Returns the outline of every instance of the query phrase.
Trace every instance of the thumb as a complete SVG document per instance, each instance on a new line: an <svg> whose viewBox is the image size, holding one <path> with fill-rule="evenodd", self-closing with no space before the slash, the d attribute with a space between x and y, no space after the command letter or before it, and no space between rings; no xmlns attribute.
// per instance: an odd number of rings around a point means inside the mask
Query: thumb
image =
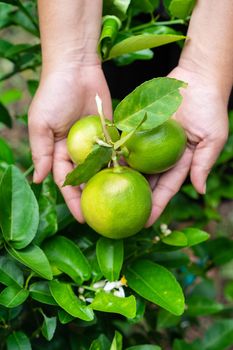
<svg viewBox="0 0 233 350"><path fill-rule="evenodd" d="M51 170L52 166L53 153L54 149L54 137L53 132L46 124L42 122L38 122L38 118L34 118L32 115L29 120L29 137L32 154L33 163L35 168L33 176L33 182L38 183L42 182Z"/></svg>
<svg viewBox="0 0 233 350"><path fill-rule="evenodd" d="M213 141L209 142L206 140L201 141L197 146L193 157L190 174L191 181L196 190L201 194L205 194L206 190L206 181L209 173L211 169L219 155L219 154L222 149L225 142L225 138L221 140L220 139Z"/></svg>

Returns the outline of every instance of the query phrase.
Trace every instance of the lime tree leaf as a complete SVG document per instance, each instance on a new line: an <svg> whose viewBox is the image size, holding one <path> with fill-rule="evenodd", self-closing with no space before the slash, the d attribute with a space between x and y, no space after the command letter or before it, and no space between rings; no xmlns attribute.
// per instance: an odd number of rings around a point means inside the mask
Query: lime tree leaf
<svg viewBox="0 0 233 350"><path fill-rule="evenodd" d="M6 170L2 177L0 185L0 224L4 238L9 245L16 249L21 249L27 246L33 239L36 233L39 221L39 214L38 205L35 196L23 174L14 165L10 165Z"/></svg>
<svg viewBox="0 0 233 350"><path fill-rule="evenodd" d="M197 0L172 0L169 6L169 10L172 17L177 17L181 19L186 19L191 13L195 5L196 1Z"/></svg>
<svg viewBox="0 0 233 350"><path fill-rule="evenodd" d="M47 281L40 281L38 282L34 282L34 283L30 285L29 290L31 298L42 303L50 305L57 305L56 301L54 299L51 294L49 287L49 285Z"/></svg>
<svg viewBox="0 0 233 350"><path fill-rule="evenodd" d="M110 50L115 40L121 25L121 22L118 17L110 15L108 15L103 18L102 30L98 45L98 50L101 55L102 59L104 59L107 57Z"/></svg>
<svg viewBox="0 0 233 350"><path fill-rule="evenodd" d="M95 145L92 152L88 155L84 162L82 163L66 176L66 178L65 182L63 186L70 185L76 186L86 182L99 171L111 160L112 152L112 148L105 147L103 146Z"/></svg>
<svg viewBox="0 0 233 350"><path fill-rule="evenodd" d="M190 247L194 245L196 245L205 241L209 239L210 235L208 233L197 228L193 228L189 227L191 228L186 228L181 231L185 234L187 241L187 245Z"/></svg>
<svg viewBox="0 0 233 350"><path fill-rule="evenodd" d="M25 333L18 331L16 332L14 332L8 336L7 341L7 350L32 350L29 338L27 337Z"/></svg>
<svg viewBox="0 0 233 350"><path fill-rule="evenodd" d="M142 0L144 1L138 0L131 0L131 2L130 6L132 6L132 8L144 13L153 13L155 9L159 6L159 0Z"/></svg>
<svg viewBox="0 0 233 350"><path fill-rule="evenodd" d="M121 19L124 19L126 15L127 10L131 1L132 0L104 0L103 3L103 15L112 15L116 16Z"/></svg>
<svg viewBox="0 0 233 350"><path fill-rule="evenodd" d="M150 345L144 344L146 345L138 345L127 348L126 350L162 350L161 347L160 347L156 345Z"/></svg>
<svg viewBox="0 0 233 350"><path fill-rule="evenodd" d="M80 284L84 281L89 279L91 276L91 269L88 261L79 248L76 244L67 238L62 236L56 236L45 242L43 249L48 259L52 265L57 267L61 271L65 273L73 279L76 283Z"/></svg>
<svg viewBox="0 0 233 350"><path fill-rule="evenodd" d="M224 305L217 302L208 298L201 296L193 295L187 299L187 309L186 313L190 316L194 317L199 316L204 316L214 314L224 310Z"/></svg>
<svg viewBox="0 0 233 350"><path fill-rule="evenodd" d="M120 314L128 318L132 318L135 317L136 313L136 300L134 296L132 295L128 297L119 297L114 295L110 293L107 293L103 291L101 291L97 293L93 301L90 305L91 308L98 311L108 312Z"/></svg>
<svg viewBox="0 0 233 350"><path fill-rule="evenodd" d="M174 246L182 247L187 246L188 241L185 234L183 232L179 231L173 231L172 233L167 236L161 238L162 242L169 245Z"/></svg>
<svg viewBox="0 0 233 350"><path fill-rule="evenodd" d="M200 349L204 350L205 349L201 347L199 340L194 341L196 342L191 343L187 343L184 341L179 339L175 339L174 343L173 344L172 350L200 350Z"/></svg>
<svg viewBox="0 0 233 350"><path fill-rule="evenodd" d="M29 295L29 291L22 288L18 286L14 285L10 286L9 286L2 290L2 291L0 294L0 305L2 305L8 308L12 308L16 307L20 305L26 300Z"/></svg>
<svg viewBox="0 0 233 350"><path fill-rule="evenodd" d="M115 331L115 333L111 346L110 350L122 350L122 341L123 339L121 334L117 331Z"/></svg>
<svg viewBox="0 0 233 350"><path fill-rule="evenodd" d="M220 319L222 320L218 320L205 332L204 337L201 342L201 347L200 345L199 349L210 350L224 350L226 349L233 344L233 320L231 319Z"/></svg>
<svg viewBox="0 0 233 350"><path fill-rule="evenodd" d="M7 286L13 285L17 285L22 287L24 282L23 272L20 269L10 257L6 256L0 256L0 282Z"/></svg>
<svg viewBox="0 0 233 350"><path fill-rule="evenodd" d="M49 283L50 287L50 290L52 295L60 307L63 309L72 316L75 317L79 318L85 321L92 321L94 317L94 313L90 307L85 305L75 294L69 284L60 282L56 280L54 280Z"/></svg>
<svg viewBox="0 0 233 350"><path fill-rule="evenodd" d="M184 298L182 290L179 284L173 275L164 267L152 262L148 260L137 260L131 265L127 268L126 272L126 276L127 282L130 288L146 299L160 306L175 315L180 316L184 311Z"/></svg>
<svg viewBox="0 0 233 350"><path fill-rule="evenodd" d="M42 331L42 335L49 341L53 338L56 328L57 324L57 318L55 317L47 317L44 313L43 315L44 319L41 330Z"/></svg>
<svg viewBox="0 0 233 350"><path fill-rule="evenodd" d="M5 140L2 138L0 138L0 161L3 161L9 164L13 164L14 162L14 156L12 150Z"/></svg>
<svg viewBox="0 0 233 350"><path fill-rule="evenodd" d="M39 224L37 232L33 242L39 246L43 240L57 232L58 227L57 218L56 205L57 191L56 186L53 180L51 175L44 180L42 184L40 193L38 197L39 211Z"/></svg>
<svg viewBox="0 0 233 350"><path fill-rule="evenodd" d="M119 56L137 51L153 48L157 47L173 42L185 39L185 36L181 35L171 34L155 34L145 33L143 34L133 35L115 44L111 49L107 58L108 59L112 59Z"/></svg>
<svg viewBox="0 0 233 350"><path fill-rule="evenodd" d="M1 92L0 100L4 105L8 105L9 104L14 103L22 99L23 94L21 90L16 88L12 88L8 90L7 90L2 93Z"/></svg>
<svg viewBox="0 0 233 350"><path fill-rule="evenodd" d="M174 315L167 311L163 309L161 309L158 311L157 318L157 330L164 330L162 329L173 327L180 323L181 317L179 316Z"/></svg>
<svg viewBox="0 0 233 350"><path fill-rule="evenodd" d="M107 338L105 334L100 334L100 336L92 342L90 347L89 350L109 350L110 348L110 342L108 338Z"/></svg>
<svg viewBox="0 0 233 350"><path fill-rule="evenodd" d="M0 57L4 57L5 59L5 54L7 50L13 46L13 44L8 41L1 39L0 40ZM2 103L2 95L0 98L0 99ZM0 9L1 11L1 6L2 6L0 3ZM2 16L2 11L1 14ZM0 27L1 29L1 25Z"/></svg>
<svg viewBox="0 0 233 350"><path fill-rule="evenodd" d="M31 96L33 97L35 94L37 90L39 85L39 81L37 80L28 80L27 83L28 89L30 93Z"/></svg>
<svg viewBox="0 0 233 350"><path fill-rule="evenodd" d="M11 247L7 248L8 251L10 255L21 263L29 268L37 274L43 278L50 280L52 279L52 272L47 258L43 251L37 246L31 244L31 245L21 250L17 250Z"/></svg>
<svg viewBox="0 0 233 350"><path fill-rule="evenodd" d="M12 120L10 115L8 111L5 106L1 103L0 104L0 123L2 123L9 127L10 129L12 126Z"/></svg>
<svg viewBox="0 0 233 350"><path fill-rule="evenodd" d="M117 106L114 113L114 121L119 130L130 131L138 125L144 118L145 114L147 114L147 118L144 122L140 129L146 130L154 128L162 124L172 116L178 108L182 100L182 97L179 92L179 88L186 87L186 83L172 78L168 78L156 78L145 82L139 86L122 100Z"/></svg>
<svg viewBox="0 0 233 350"><path fill-rule="evenodd" d="M75 317L72 316L62 309L61 309L59 310L58 311L58 317L61 324L66 324L72 321L72 319L73 321Z"/></svg>
<svg viewBox="0 0 233 350"><path fill-rule="evenodd" d="M122 268L124 251L123 241L121 240L114 240L106 238L100 238L97 243L96 248L96 252L98 263L100 267L100 269L105 278L109 280L110 281L115 281L119 279L121 268Z"/></svg>
<svg viewBox="0 0 233 350"><path fill-rule="evenodd" d="M123 66L128 65L132 63L137 60L149 60L153 58L154 56L154 55L153 51L149 49L147 49L143 50L137 51L119 56L114 59L114 63L118 66Z"/></svg>

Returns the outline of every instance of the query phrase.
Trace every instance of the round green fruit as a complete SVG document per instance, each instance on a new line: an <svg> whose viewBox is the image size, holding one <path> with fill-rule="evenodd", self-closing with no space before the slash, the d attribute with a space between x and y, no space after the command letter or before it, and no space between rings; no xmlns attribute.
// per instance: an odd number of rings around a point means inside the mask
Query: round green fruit
<svg viewBox="0 0 233 350"><path fill-rule="evenodd" d="M186 147L187 138L184 130L179 123L171 119L159 126L151 130L142 130L136 131L133 135L124 145L126 151L125 154L125 160L131 167L145 174L154 174L163 172L173 167L183 154ZM126 136L128 132L123 132L122 137Z"/></svg>
<svg viewBox="0 0 233 350"><path fill-rule="evenodd" d="M91 178L84 188L81 198L81 206L84 217L88 225L100 234L108 238L117 239L128 237L134 235L142 229L150 216L152 205L151 189L146 179L138 172L127 167L119 166L102 170Z"/></svg>
<svg viewBox="0 0 233 350"><path fill-rule="evenodd" d="M70 157L74 163L79 164L83 163L86 158L93 149L97 139L104 140L104 136L100 119L100 117L96 115L91 115L84 117L76 122L71 128L68 134L67 141L67 146L68 152ZM114 127L108 119L106 119L107 129L113 142L117 141L120 138L119 133L116 127Z"/></svg>

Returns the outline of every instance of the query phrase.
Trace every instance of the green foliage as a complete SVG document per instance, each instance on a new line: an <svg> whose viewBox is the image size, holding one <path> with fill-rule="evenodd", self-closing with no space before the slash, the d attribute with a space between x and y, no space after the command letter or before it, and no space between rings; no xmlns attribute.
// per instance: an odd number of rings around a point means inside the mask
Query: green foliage
<svg viewBox="0 0 233 350"><path fill-rule="evenodd" d="M15 123L14 102L20 102L24 95L19 89L2 83L0 101L0 127L4 132L0 139L0 344L0 350L60 349L101 350L156 350L170 348L174 350L220 350L231 349L233 342L232 303L233 297L232 273L223 278L221 274L229 265L232 270L233 248L231 236L227 237L226 226L218 209L220 203L233 199L233 180L231 174L233 167L233 111L229 114L230 133L228 141L208 179L206 196L201 197L190 184L186 183L170 203L160 220L151 228L143 230L133 237L118 241L102 238L85 225L80 225L72 218L51 177L47 177L41 185L32 184L25 165L25 158L29 158L24 148L20 156L17 147L4 136ZM186 38L173 25L186 24L195 1L167 0L163 2L170 19L157 18L159 2L155 0L138 1L104 0L103 5L104 20L98 48L102 61L113 59L117 65L126 65L138 60L147 60L153 57L152 48ZM25 75L29 93L33 96L38 86L38 68L41 64L41 59L38 24L36 13L36 1L32 0L0 1L0 29L6 30L12 26L32 36L32 42L13 43L8 37L0 39L0 59L9 64L10 69L0 75L2 81L27 70L37 74ZM115 120L120 130L129 130L132 135L138 127L147 128L155 127L169 118L178 107L181 101L179 89L186 86L181 82L165 78L151 80L135 90L119 104L115 111ZM113 149L117 150L127 141L122 139L113 145L112 149L98 145L81 167L77 168L68 176L66 184L80 184L86 182L98 170L110 160ZM206 224L214 222L218 225L212 237L205 231ZM186 336L194 325L198 330L199 336L192 340ZM225 285L221 299L216 292L216 280ZM169 224L169 234L164 233L159 224ZM26 123L26 116L19 116L17 123ZM202 316L208 317L208 326L203 323ZM19 148L24 143L20 139Z"/></svg>

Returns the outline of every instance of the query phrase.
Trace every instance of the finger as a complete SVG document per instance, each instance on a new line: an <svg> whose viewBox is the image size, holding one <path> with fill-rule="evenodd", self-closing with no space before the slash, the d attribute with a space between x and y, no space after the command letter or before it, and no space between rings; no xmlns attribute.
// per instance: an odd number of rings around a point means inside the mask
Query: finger
<svg viewBox="0 0 233 350"><path fill-rule="evenodd" d="M191 170L190 175L192 184L199 193L204 194L206 191L206 181L209 173L225 143L225 138L221 140L219 138L213 142L208 142L204 140L199 143L196 148L194 154L191 166Z"/></svg>
<svg viewBox="0 0 233 350"><path fill-rule="evenodd" d="M146 176L146 177L149 183L152 190L154 190L155 187L159 179L159 175L150 175Z"/></svg>
<svg viewBox="0 0 233 350"><path fill-rule="evenodd" d="M52 130L45 124L41 122L37 121L37 120L34 116L29 118L29 137L32 154L33 161L35 170L33 176L33 182L38 183L42 182L51 170L52 166L53 153L54 149L54 138Z"/></svg>
<svg viewBox="0 0 233 350"><path fill-rule="evenodd" d="M189 171L192 159L193 153L191 149L187 148L185 152L182 157L176 165L175 167L161 175L153 192L152 197L152 209L150 217L147 223L146 222L146 227L150 227L161 214L172 197L178 192L186 177Z"/></svg>
<svg viewBox="0 0 233 350"><path fill-rule="evenodd" d="M53 173L54 179L60 190L72 214L80 223L84 223L85 221L81 211L81 206L80 202L81 198L81 191L80 187L68 186L63 187L63 183L64 183L66 175L73 170L73 165L70 160L67 153L66 146L66 140L61 140L56 143L54 152Z"/></svg>

